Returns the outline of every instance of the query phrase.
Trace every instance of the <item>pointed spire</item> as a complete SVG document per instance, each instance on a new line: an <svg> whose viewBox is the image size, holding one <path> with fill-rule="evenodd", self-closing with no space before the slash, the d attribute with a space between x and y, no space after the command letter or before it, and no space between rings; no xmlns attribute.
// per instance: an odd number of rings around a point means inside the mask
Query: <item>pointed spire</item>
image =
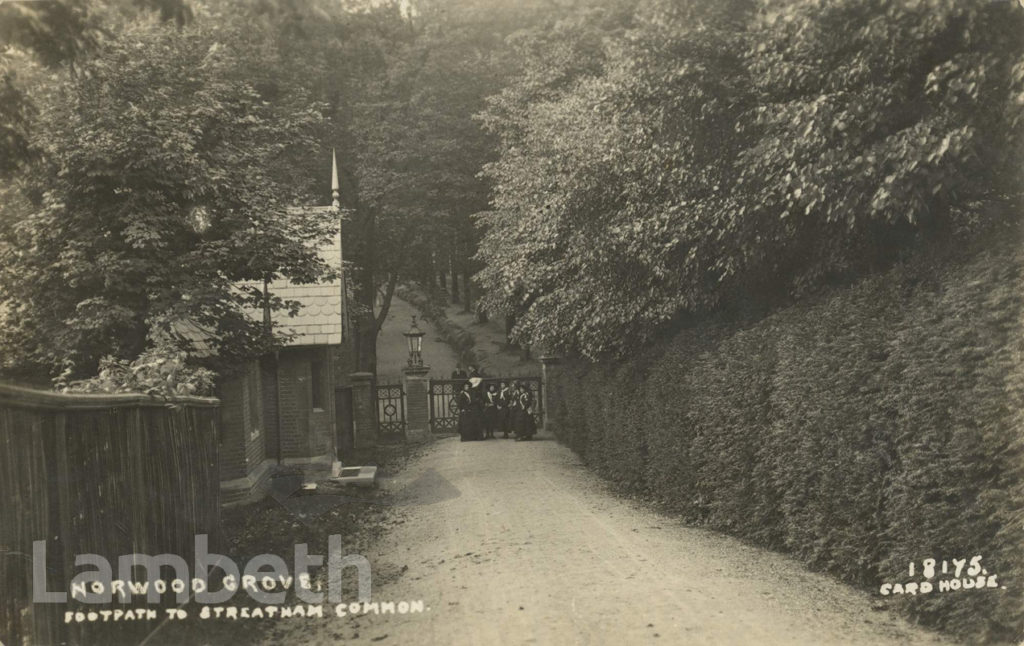
<svg viewBox="0 0 1024 646"><path fill-rule="evenodd" d="M332 178L331 182L332 204L334 208L340 207L340 201L338 173L336 155L335 151L332 147Z"/></svg>

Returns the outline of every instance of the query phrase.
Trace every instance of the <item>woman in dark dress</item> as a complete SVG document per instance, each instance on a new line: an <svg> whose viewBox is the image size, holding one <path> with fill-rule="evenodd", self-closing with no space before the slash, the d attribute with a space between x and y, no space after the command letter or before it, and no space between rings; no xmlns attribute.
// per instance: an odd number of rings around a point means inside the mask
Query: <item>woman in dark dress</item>
<svg viewBox="0 0 1024 646"><path fill-rule="evenodd" d="M509 392L508 419L508 429L515 435L517 434L520 424L521 409L520 406L520 386L518 381L513 381Z"/></svg>
<svg viewBox="0 0 1024 646"><path fill-rule="evenodd" d="M527 387L521 385L518 399L520 412L516 432L516 440L530 440L536 432L536 426L533 414L533 404L532 395Z"/></svg>
<svg viewBox="0 0 1024 646"><path fill-rule="evenodd" d="M458 408L458 431L462 441L475 440L477 432L475 425L475 403L473 400L470 384L467 382L463 384L463 388L456 397L456 401Z"/></svg>
<svg viewBox="0 0 1024 646"><path fill-rule="evenodd" d="M484 439L485 424L484 413L484 405L485 397L482 386L482 379L478 377L470 377L469 381L471 398L471 425L474 435L473 439L478 440Z"/></svg>
<svg viewBox="0 0 1024 646"><path fill-rule="evenodd" d="M509 407L512 397L512 392L507 382L502 381L498 395L498 411L499 427L503 434L503 438L508 438L510 429L509 415L510 411Z"/></svg>
<svg viewBox="0 0 1024 646"><path fill-rule="evenodd" d="M483 406L484 436L485 439L492 439L496 436L494 434L499 425L499 398L496 385L492 383L488 387L487 391L484 396Z"/></svg>

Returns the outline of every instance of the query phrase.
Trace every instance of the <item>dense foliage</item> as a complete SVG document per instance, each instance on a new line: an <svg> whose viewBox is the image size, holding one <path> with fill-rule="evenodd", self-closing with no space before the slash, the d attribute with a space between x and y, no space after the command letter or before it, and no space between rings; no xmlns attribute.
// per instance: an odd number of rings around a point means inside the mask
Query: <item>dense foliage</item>
<svg viewBox="0 0 1024 646"><path fill-rule="evenodd" d="M1021 254L1006 246L953 266L923 250L968 245L1019 219L1024 154L1024 7L1000 0L590 0L579 2L476 0L260 0L56 0L0 3L0 373L37 379L57 375L60 387L90 391L207 392L212 377L181 353L181 320L203 329L226 361L264 353L278 342L247 310L295 306L241 285L281 277L310 282L327 274L311 249L336 226L285 206L327 203L330 148L338 149L346 220L344 237L359 370L375 370L375 340L397 282L450 272L452 288L475 270L489 309L515 319L518 339L594 357L637 350L637 358L618 364L574 364L571 378L550 383L560 435L609 477L697 521L782 549L856 584L899 581L910 559L982 556L1005 581L1022 575L1022 512ZM1021 588L899 600L911 614L939 626L998 639L1021 638ZM825 298L813 293L866 276L868 280ZM667 341L658 335L680 320L692 324Z"/></svg>
<svg viewBox="0 0 1024 646"><path fill-rule="evenodd" d="M495 186L491 211L480 215L486 234L479 255L490 307L517 314L520 338L593 356L638 346L674 317L755 300L758 307L839 279L882 268L902 250L925 238L971 235L1019 212L1024 122L1024 8L1009 2L935 0L916 2L785 0L679 3L654 0L631 7L614 3L521 35L516 42L522 63L517 79L492 100L481 121L502 140L501 157L484 172Z"/></svg>
<svg viewBox="0 0 1024 646"><path fill-rule="evenodd" d="M61 392L78 393L143 393L172 399L179 396L213 395L216 375L211 370L193 365L186 352L164 346L148 349L132 361L122 360L109 356L100 360L97 374L84 380L67 380L71 373L70 369L55 379L55 388Z"/></svg>
<svg viewBox="0 0 1024 646"><path fill-rule="evenodd" d="M502 82L504 36L535 16L539 2L508 6L489 0L393 2L182 2L178 0L61 0L50 3L9 3L0 8L0 156L0 231L3 370L9 376L40 379L57 374L71 358L77 378L91 373L105 354L128 361L163 336L176 334L175 320L189 319L215 340L224 363L264 352L277 341L244 311L262 306L260 290L237 291L231 285L283 276L303 282L324 274L308 248L329 230L329 224L286 213L289 203L322 204L329 198L330 149L337 149L342 178L341 201L349 215L344 234L358 368L374 371L376 336L397 281L449 270L467 286L478 235L469 215L487 206L487 183L477 176L482 163L494 157L495 143L472 118ZM293 307L269 294L271 307Z"/></svg>
<svg viewBox="0 0 1024 646"><path fill-rule="evenodd" d="M482 165L496 157L497 143L473 118L485 106L485 97L501 89L510 66L503 37L536 19L541 4L535 0L510 3L500 0L417 0L392 7L383 32L388 36L373 42L379 64L374 75L364 75L353 89L347 124L357 161L352 173L358 195L358 215L354 223L361 333L370 337L360 344L369 347L387 313L388 304L399 279L425 281L450 273L453 299L470 304L470 277L481 265L473 259L480 235L470 216L488 207L489 185L479 174Z"/></svg>
<svg viewBox="0 0 1024 646"><path fill-rule="evenodd" d="M5 368L39 374L72 362L76 376L88 376L103 354L133 360L152 342L153 332L174 333L176 322L189 321L206 330L225 357L256 354L268 345L259 321L243 311L261 307L262 292L235 288L236 283L283 275L299 281L312 281L327 271L311 247L328 235L334 225L284 211L294 187L282 185L272 173L276 164L290 153L309 150L321 115L301 93L290 93L286 100L268 100L249 82L246 62L258 63L260 51L237 26L193 27L182 30L148 22L131 22L78 66L77 76L33 87L37 110L29 142L40 157L21 173L4 205L0 233L0 298L4 303L2 326Z"/></svg>
<svg viewBox="0 0 1024 646"><path fill-rule="evenodd" d="M630 492L643 494L692 523L705 525L793 554L810 565L865 588L922 622L979 642L1017 643L1024 635L1024 591L1019 584L1024 569L1024 439L1019 432L1024 401L1022 317L1024 313L1024 258L1018 234L963 264L950 266L945 258L922 257L859 284L812 299L755 322L710 319L648 348L642 355L620 363L571 363L547 385L556 434L598 471ZM892 597L879 596L880 584L922 581L922 559L969 559L977 555L1001 587Z"/></svg>

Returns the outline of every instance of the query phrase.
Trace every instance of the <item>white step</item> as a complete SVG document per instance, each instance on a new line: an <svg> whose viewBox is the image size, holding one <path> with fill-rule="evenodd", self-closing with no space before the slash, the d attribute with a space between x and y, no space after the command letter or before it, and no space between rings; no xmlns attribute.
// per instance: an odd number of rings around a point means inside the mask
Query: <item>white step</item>
<svg viewBox="0 0 1024 646"><path fill-rule="evenodd" d="M344 467L340 469L338 475L327 479L329 482L340 484L353 484L358 486L371 487L375 484L377 470L377 466L359 466L357 467Z"/></svg>

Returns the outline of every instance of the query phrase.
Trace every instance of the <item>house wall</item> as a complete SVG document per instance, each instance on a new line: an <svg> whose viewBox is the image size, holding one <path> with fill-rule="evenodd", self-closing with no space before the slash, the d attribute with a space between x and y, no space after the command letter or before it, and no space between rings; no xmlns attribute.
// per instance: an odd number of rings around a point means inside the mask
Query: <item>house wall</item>
<svg viewBox="0 0 1024 646"><path fill-rule="evenodd" d="M261 378L258 362L247 362L237 373L222 382L217 392L222 401L220 454L221 480L228 481L249 476L265 459L265 436L262 407Z"/></svg>
<svg viewBox="0 0 1024 646"><path fill-rule="evenodd" d="M277 464L313 468L330 464L336 457L337 426L335 392L341 373L348 380L351 358L342 347L321 345L283 348L276 355L249 362L219 385L218 394L222 399L220 455L222 500L230 505L262 496L262 483L271 475ZM314 378L314 367L319 363L319 378ZM314 386L319 392L314 399Z"/></svg>
<svg viewBox="0 0 1024 646"><path fill-rule="evenodd" d="M275 356L265 356L260 362L260 373L262 396L263 420L265 432L264 452L267 458L275 460L280 459L279 450L278 407L278 379Z"/></svg>
<svg viewBox="0 0 1024 646"><path fill-rule="evenodd" d="M219 445L220 479L225 480L231 480L245 476L245 464L243 436L243 421L242 402L243 378L231 378L220 384L216 393L223 403L220 409L221 427Z"/></svg>
<svg viewBox="0 0 1024 646"><path fill-rule="evenodd" d="M281 350L278 376L280 385L280 430L283 461L297 463L334 454L334 368L333 353L328 346L288 348ZM313 362L320 362L319 395L319 407L314 407L314 389Z"/></svg>

